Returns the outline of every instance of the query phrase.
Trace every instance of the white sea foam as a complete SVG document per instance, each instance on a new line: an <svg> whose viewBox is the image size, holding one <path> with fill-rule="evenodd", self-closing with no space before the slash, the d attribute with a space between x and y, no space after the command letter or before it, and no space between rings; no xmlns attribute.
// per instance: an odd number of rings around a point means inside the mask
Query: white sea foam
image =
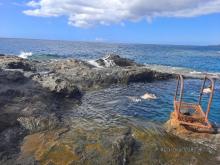
<svg viewBox="0 0 220 165"><path fill-rule="evenodd" d="M103 59L106 67L111 67L116 65L114 61L109 59L110 55L109 55L104 58Z"/></svg>
<svg viewBox="0 0 220 165"><path fill-rule="evenodd" d="M21 51L19 55L18 56L22 58L27 59L29 57L33 55L33 53L31 52L27 52Z"/></svg>
<svg viewBox="0 0 220 165"><path fill-rule="evenodd" d="M144 95L140 96L127 96L127 98L133 102L141 102L143 100L150 100L157 99L156 95L151 93L145 93Z"/></svg>
<svg viewBox="0 0 220 165"><path fill-rule="evenodd" d="M133 96L127 96L127 98L133 102L141 102L141 98Z"/></svg>
<svg viewBox="0 0 220 165"><path fill-rule="evenodd" d="M111 67L116 65L113 60L111 60L110 61L109 56L107 56L103 58L102 59L104 63L105 67ZM88 63L98 68L102 68L104 67L99 64L94 60L89 60Z"/></svg>
<svg viewBox="0 0 220 165"><path fill-rule="evenodd" d="M102 66L98 64L95 60L88 60L88 63L98 68L104 68Z"/></svg>

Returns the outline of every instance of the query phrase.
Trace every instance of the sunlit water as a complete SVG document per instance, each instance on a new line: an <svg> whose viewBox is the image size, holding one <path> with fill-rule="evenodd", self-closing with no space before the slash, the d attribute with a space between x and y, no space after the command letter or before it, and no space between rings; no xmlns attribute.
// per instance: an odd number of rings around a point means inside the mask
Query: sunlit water
<svg viewBox="0 0 220 165"><path fill-rule="evenodd" d="M0 39L0 53L19 55L25 52L32 53L32 58L39 58L43 59L54 58L65 58L70 57L84 59L96 59L102 57L106 54L110 53L114 53L128 58L133 59L137 62L145 64L152 64L169 66L176 67L182 67L198 71L215 72L220 72L220 46L183 46L161 45L135 44L121 44L105 43L81 42L59 41L37 40L15 39Z"/></svg>
<svg viewBox="0 0 220 165"><path fill-rule="evenodd" d="M155 69L162 69L170 68L173 70L186 70L187 72L200 71L220 73L220 46L181 46L157 45L135 44L121 44L99 43L74 42L66 41L31 40L23 39L0 39L0 53L19 55L23 57L38 59L43 59L76 58L87 60L96 59L100 58L109 53L115 53L128 58L133 59L137 62L151 66ZM159 122L163 122L167 120L171 111L173 110L173 97L176 84L175 80L171 80L142 84L134 84L127 86L113 86L110 88L99 91L88 93L83 97L84 101L82 107L87 106L91 109L102 112L111 113L115 113L119 115L123 115L130 116L141 119ZM185 86L186 91L185 98L191 101L197 102L200 87L202 82L199 80L187 80ZM215 95L211 109L210 118L213 122L220 123L220 92L219 81L217 81ZM157 95L157 99L153 100L144 100L139 97L147 92Z"/></svg>
<svg viewBox="0 0 220 165"><path fill-rule="evenodd" d="M108 88L87 92L82 98L81 104L71 107L59 112L65 122L73 122L72 118L86 118L100 124L100 126L115 124L120 124L122 119L126 121L130 120L143 131L148 132L149 136L154 136L153 141L149 142L145 148L150 147L148 151L142 151L153 153L157 147L152 148L149 146L154 146L171 148L182 149L185 147L192 147L193 145L180 140L165 133L161 125L169 119L170 114L173 110L173 100L176 84L176 80L170 80L166 81L155 81L151 83L139 83L131 84L127 86L123 85L113 85ZM85 60L98 59L109 53L113 53L129 58L153 68L161 70L167 69L178 70L183 70L187 72L203 72L220 73L220 46L172 46L133 44L120 44L98 43L75 42L63 41L29 40L21 39L0 39L0 53L6 54L19 55L24 58L43 60L66 58L76 58ZM196 79L187 79L185 82L185 87L184 100L192 102L198 102L199 92L203 81ZM216 79L216 84L214 97L209 118L214 123L219 126L220 124L220 81ZM183 156L181 152L177 154L178 159L180 164L184 164L190 160L187 159L194 156L199 157L200 162L204 162L208 159L211 160L212 156L205 154L205 156L197 152ZM145 100L140 97L146 93L154 94L157 99L149 99ZM162 159L156 158L152 160L152 164L157 164L166 163L167 157ZM203 100L203 106L205 110L207 97L206 95ZM85 127L96 127L89 123ZM210 152L205 148L202 152Z"/></svg>
<svg viewBox="0 0 220 165"><path fill-rule="evenodd" d="M87 92L82 99L82 105L78 107L79 113L85 112L85 114L77 114L80 115L86 115L92 118L97 118L98 117L102 120L108 120L110 115L127 117L146 121L150 121L158 123L163 123L169 119L170 114L173 110L173 98L175 91L176 82L173 79L168 81L158 81L151 83L141 83L133 84L126 86L114 85L109 88L91 92ZM186 91L184 94L184 100L197 103L199 97L199 93L202 81L200 80L185 80L185 87ZM213 102L210 113L210 120L215 123L220 124L220 109L219 111L220 104L219 100L220 96L220 87L218 84L214 97ZM156 95L157 99L150 99L146 100L139 97L146 93L151 93ZM206 107L207 96L204 96L203 103L204 110ZM76 114L76 110L74 107L74 114Z"/></svg>

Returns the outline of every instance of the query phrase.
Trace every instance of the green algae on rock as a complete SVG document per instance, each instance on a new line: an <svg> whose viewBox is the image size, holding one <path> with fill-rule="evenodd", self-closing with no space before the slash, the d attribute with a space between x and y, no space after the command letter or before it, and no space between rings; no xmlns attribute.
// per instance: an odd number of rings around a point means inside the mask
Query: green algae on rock
<svg viewBox="0 0 220 165"><path fill-rule="evenodd" d="M152 123L146 123L138 124L133 121L127 121L122 119L123 122L115 124L101 126L94 121L84 119L79 122L78 126L73 126L68 129L60 129L43 132L41 132L27 136L24 140L21 150L22 151L19 159L24 159L25 157L34 156L35 160L41 164L48 164L50 163L55 165L64 164L112 164L116 165L127 164L174 164L185 165L187 161L193 164L201 164L205 161L213 165L213 159L216 155L215 150L206 147L202 145L183 140L175 136L168 134L163 128ZM92 125L92 127L87 127Z"/></svg>

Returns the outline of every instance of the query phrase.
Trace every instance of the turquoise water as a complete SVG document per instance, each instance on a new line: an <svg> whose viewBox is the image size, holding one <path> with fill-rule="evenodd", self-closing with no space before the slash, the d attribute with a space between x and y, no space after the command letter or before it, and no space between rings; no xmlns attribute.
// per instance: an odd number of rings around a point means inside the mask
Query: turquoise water
<svg viewBox="0 0 220 165"><path fill-rule="evenodd" d="M182 46L160 45L134 44L122 44L100 43L75 42L63 41L31 40L23 39L0 39L0 53L7 54L20 55L22 52L32 54L29 58L40 59L44 59L77 58L85 60L96 59L100 58L109 53L114 53L134 60L140 63L145 64L171 67L175 69L180 67L186 70L207 72L216 73L220 73L220 46ZM149 120L157 122L165 122L169 117L170 113L173 109L173 97L176 83L174 79L167 81L159 81L151 83L139 84L132 84L128 86L113 86L107 89L88 93L82 98L86 100L81 107L88 109L91 114L94 111L94 114L100 113L101 114L105 113L118 114L144 120ZM219 125L220 123L220 84L219 80L216 80L216 89L209 119ZM201 80L191 79L193 80L186 80L185 89L188 89L185 94L185 99L188 100L197 102ZM141 100L140 96L146 93L151 93L156 95L158 99L152 100Z"/></svg>

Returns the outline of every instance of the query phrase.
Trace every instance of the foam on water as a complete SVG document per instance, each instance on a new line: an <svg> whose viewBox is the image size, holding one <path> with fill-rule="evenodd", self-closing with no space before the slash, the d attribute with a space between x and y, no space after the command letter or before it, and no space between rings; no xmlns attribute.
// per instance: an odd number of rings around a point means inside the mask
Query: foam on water
<svg viewBox="0 0 220 165"><path fill-rule="evenodd" d="M114 61L110 59L109 60L109 55L103 58L102 59L104 63L105 67L111 67L116 65ZM92 65L98 68L103 68L103 66L101 66L98 62L97 64L96 60L88 60L87 62Z"/></svg>
<svg viewBox="0 0 220 165"><path fill-rule="evenodd" d="M145 67L149 69L161 72L169 73L174 74L181 74L187 77L198 78L202 78L206 75L208 75L214 78L219 79L220 79L220 72L205 72L194 70L189 68L179 67L168 66L164 65L152 64L145 64ZM111 67L116 65L113 60L111 60L110 61L109 56L107 56L101 59L104 61L105 67ZM95 61L97 60L88 60L87 62L95 67L100 68L104 68L100 64Z"/></svg>
<svg viewBox="0 0 220 165"><path fill-rule="evenodd" d="M21 51L19 55L18 56L24 59L26 59L34 54L31 52L27 52Z"/></svg>
<svg viewBox="0 0 220 165"><path fill-rule="evenodd" d="M131 59L138 63L145 64L143 63L151 64L155 64L167 66L178 67L190 68L193 70L205 72L220 72L220 67L219 63L220 59L219 50L220 52L220 46L183 46L161 45L134 44L101 43L76 42L68 41L56 41L42 40L20 39L0 39L0 53L5 54L20 54L20 50L32 52L33 54L32 58L37 58L37 60L44 59L57 58L59 59L64 57L67 58L72 58L88 60L93 59L99 59L106 55L111 53L119 55L123 57Z"/></svg>
<svg viewBox="0 0 220 165"><path fill-rule="evenodd" d="M95 67L99 68L103 68L103 66L99 65L100 64L95 61L97 60L88 60L87 62Z"/></svg>
<svg viewBox="0 0 220 165"><path fill-rule="evenodd" d="M116 65L114 61L109 59L110 55L109 55L104 58L103 59L104 62L106 67L111 67Z"/></svg>

